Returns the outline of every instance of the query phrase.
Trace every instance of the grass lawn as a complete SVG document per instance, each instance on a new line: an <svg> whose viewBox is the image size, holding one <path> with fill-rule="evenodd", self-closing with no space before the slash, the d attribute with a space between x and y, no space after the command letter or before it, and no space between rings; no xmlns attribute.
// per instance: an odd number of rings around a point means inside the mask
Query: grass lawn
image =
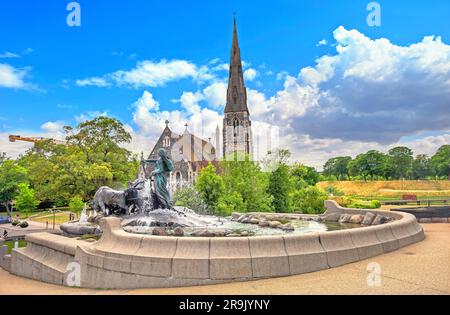
<svg viewBox="0 0 450 315"><path fill-rule="evenodd" d="M345 193L346 196L351 196L359 198L375 199L380 200L401 200L403 195L416 195L420 199L444 199L450 196L450 180L420 180L416 181L412 180L406 180L402 181L398 180L399 181L341 181L319 182L316 186L324 190L327 187L332 186Z"/></svg>
<svg viewBox="0 0 450 315"><path fill-rule="evenodd" d="M8 253L9 255L14 247L14 243L16 242L12 241L7 241L3 244L8 246ZM18 241L19 243L19 248L24 247L26 247L27 244L25 240L20 240Z"/></svg>
<svg viewBox="0 0 450 315"><path fill-rule="evenodd" d="M53 214L48 212L43 212L45 213L42 213L37 216L34 216L28 220L32 221L45 223L48 222L50 226L53 222ZM70 221L70 212L62 212L60 213L56 213L55 216L55 223L58 224L62 224L67 222Z"/></svg>

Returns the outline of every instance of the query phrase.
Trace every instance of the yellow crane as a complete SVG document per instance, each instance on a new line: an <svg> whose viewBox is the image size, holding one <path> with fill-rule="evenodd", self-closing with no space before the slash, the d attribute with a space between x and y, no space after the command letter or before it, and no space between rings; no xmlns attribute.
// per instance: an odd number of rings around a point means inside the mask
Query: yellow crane
<svg viewBox="0 0 450 315"><path fill-rule="evenodd" d="M23 137L19 135L10 135L9 137L9 141L12 142L21 141L33 143L37 143L45 141L50 140L54 141L56 144L66 144L66 142L65 141L57 140L49 138L39 137Z"/></svg>

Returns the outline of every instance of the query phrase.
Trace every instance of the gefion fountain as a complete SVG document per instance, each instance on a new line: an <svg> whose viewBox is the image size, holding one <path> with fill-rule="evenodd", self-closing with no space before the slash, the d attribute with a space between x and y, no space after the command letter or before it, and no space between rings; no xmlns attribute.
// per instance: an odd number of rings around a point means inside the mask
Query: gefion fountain
<svg viewBox="0 0 450 315"><path fill-rule="evenodd" d="M88 217L86 211L79 222L72 222L61 228L68 234L76 235L101 233L100 240L93 242L45 233L30 234L26 238L27 244L26 248L14 249L11 255L6 255L4 246L0 252L0 266L14 274L54 284L94 288L119 289L190 286L294 275L331 268L393 251L424 239L424 232L413 215L406 213L343 208L333 201L325 201L327 212L323 215L279 214L271 213L233 213L232 217L222 218L210 215L201 215L190 209L172 206L166 180L173 164L164 150L159 150L159 161L144 161L155 164L155 170L149 176L153 181L138 179L124 191L117 191L101 186L94 198L92 215Z"/></svg>

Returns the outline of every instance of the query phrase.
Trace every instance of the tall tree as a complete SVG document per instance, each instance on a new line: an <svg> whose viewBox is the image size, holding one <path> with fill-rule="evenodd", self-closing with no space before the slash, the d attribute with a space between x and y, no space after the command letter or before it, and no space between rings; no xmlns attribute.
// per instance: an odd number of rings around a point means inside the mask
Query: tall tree
<svg viewBox="0 0 450 315"><path fill-rule="evenodd" d="M244 211L272 211L271 205L272 201L272 196L267 192L268 184L268 174L262 172L260 166L256 163L247 159L240 161L221 161L222 173L221 172L225 185L225 194L234 194L234 196L240 195L244 204Z"/></svg>
<svg viewBox="0 0 450 315"><path fill-rule="evenodd" d="M18 210L23 212L28 213L35 210L39 203L39 201L35 198L35 194L34 190L29 187L29 184L24 183L20 183L22 184L19 184L19 192L15 200L15 205Z"/></svg>
<svg viewBox="0 0 450 315"><path fill-rule="evenodd" d="M349 175L349 171L348 166L352 159L351 157L336 157L330 159L325 163L323 172L325 176L336 176L337 179L341 180L347 178Z"/></svg>
<svg viewBox="0 0 450 315"><path fill-rule="evenodd" d="M217 205L219 198L223 195L225 187L223 180L220 176L216 174L216 167L212 164L210 162L208 166L202 169L196 181L195 186L198 191L210 210L213 211L217 209Z"/></svg>
<svg viewBox="0 0 450 315"><path fill-rule="evenodd" d="M19 165L13 160L6 160L1 163L0 168L0 200L5 206L8 213L12 212L11 202L16 198L20 191L20 184L27 183L28 181L27 170L23 167Z"/></svg>
<svg viewBox="0 0 450 315"><path fill-rule="evenodd" d="M301 189L311 185L312 186L316 185L319 180L319 174L313 167L309 167L297 162L290 167L290 176L293 187L293 189Z"/></svg>
<svg viewBox="0 0 450 315"><path fill-rule="evenodd" d="M435 155L431 158L430 163L431 168L433 169L436 175L441 177L446 176L450 179L450 145L442 145L438 150Z"/></svg>
<svg viewBox="0 0 450 315"><path fill-rule="evenodd" d="M386 175L387 165L387 157L382 153L375 150L371 150L366 153L358 155L356 158L349 163L349 168L351 176L361 176L366 180L370 177L372 180L376 177L381 177Z"/></svg>
<svg viewBox="0 0 450 315"><path fill-rule="evenodd" d="M389 150L388 155L387 175L395 179L405 179L410 177L412 172L412 166L414 158L413 157L413 153L411 149L407 147L402 146L400 147L396 147Z"/></svg>
<svg viewBox="0 0 450 315"><path fill-rule="evenodd" d="M90 199L98 187L106 185L116 188L124 187L128 180L135 178L139 163L136 156L121 146L130 141L131 137L120 122L114 119L103 117L99 117L93 120L85 122L74 128L66 127L67 137L67 145L56 144L52 141L40 142L24 156L20 160L20 164L28 169L32 187L36 192L37 198L44 201L51 201L61 205L66 204L73 197L78 195L86 200Z"/></svg>
<svg viewBox="0 0 450 315"><path fill-rule="evenodd" d="M291 182L290 177L289 168L286 164L280 163L275 171L270 174L268 192L273 197L272 206L275 212L291 212L292 204L290 196L291 188Z"/></svg>

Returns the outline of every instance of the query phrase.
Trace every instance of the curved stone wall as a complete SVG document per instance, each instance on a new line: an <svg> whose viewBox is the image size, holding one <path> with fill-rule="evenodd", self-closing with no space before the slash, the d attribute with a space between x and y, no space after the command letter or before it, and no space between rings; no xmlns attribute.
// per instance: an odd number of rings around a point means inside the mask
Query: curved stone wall
<svg viewBox="0 0 450 315"><path fill-rule="evenodd" d="M102 221L103 237L95 244L89 247L78 247L75 259L81 263L82 275L82 286L96 288L141 288L187 286L285 276L306 273L334 267L379 255L422 240L424 236L423 229L417 222L414 216L404 213L349 209L339 207L335 202L327 201L327 214L336 213L364 214L368 211L375 213L394 217L396 221L387 224L347 230L300 235L229 238L196 238L186 237L180 238L130 234L123 231L119 219L107 218Z"/></svg>
<svg viewBox="0 0 450 315"><path fill-rule="evenodd" d="M393 251L424 239L423 229L412 215L405 213L349 209L342 208L332 201L326 201L327 214L338 213L363 214L369 211L373 213L392 217L397 220L383 225L346 230L298 235L228 238L213 238L171 237L130 234L122 229L119 218L103 218L101 222L103 235L99 241L92 244L76 246L76 250L67 251L64 247L59 249L65 253L64 262L68 261L67 255L74 254L70 258L81 264L81 286L91 288L119 289L188 286L286 276L312 272L342 265ZM13 250L13 264L19 257L26 249ZM34 272L30 273L19 272L16 265L12 272L33 278ZM29 241L52 247L55 251L58 247L41 241L29 239ZM45 281L41 273L37 272L40 280ZM41 262L35 266L46 265ZM57 283L61 283L60 276ZM62 266L58 269L63 271Z"/></svg>

